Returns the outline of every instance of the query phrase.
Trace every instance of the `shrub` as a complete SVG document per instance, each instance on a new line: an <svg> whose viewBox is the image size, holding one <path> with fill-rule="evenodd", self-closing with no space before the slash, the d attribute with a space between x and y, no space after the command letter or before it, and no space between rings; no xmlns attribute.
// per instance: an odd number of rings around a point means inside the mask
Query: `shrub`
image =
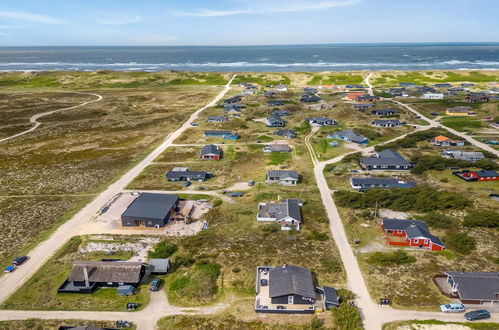
<svg viewBox="0 0 499 330"><path fill-rule="evenodd" d="M261 229L264 235L266 235L279 232L281 229L281 227L276 223L271 223L273 224L268 224L261 227Z"/></svg>
<svg viewBox="0 0 499 330"><path fill-rule="evenodd" d="M303 120L303 121L300 125L300 126L295 127L295 130L298 132L305 133L309 133L311 131L311 127L308 121L309 120Z"/></svg>
<svg viewBox="0 0 499 330"><path fill-rule="evenodd" d="M167 258L177 251L177 246L167 240L162 240L164 241L161 241L155 245L153 250L149 251L148 254L149 258Z"/></svg>
<svg viewBox="0 0 499 330"><path fill-rule="evenodd" d="M341 303L339 307L332 310L334 318L334 329L343 330L362 330L363 328L362 319L358 308L347 303Z"/></svg>
<svg viewBox="0 0 499 330"><path fill-rule="evenodd" d="M325 257L321 257L319 260L321 264L326 270L327 271L331 273L336 273L341 271L341 265L336 258L328 256L323 256Z"/></svg>
<svg viewBox="0 0 499 330"><path fill-rule="evenodd" d="M416 261L415 257L408 254L402 250L396 250L398 251L385 253L381 252L375 252L368 257L367 262L371 264L382 266L388 266L405 264L412 263Z"/></svg>
<svg viewBox="0 0 499 330"><path fill-rule="evenodd" d="M192 303L192 300L205 301L209 300L217 293L218 287L216 283L217 279L220 274L220 266L216 264L207 262L200 262L193 267L187 276L182 276L172 281L169 287L169 293L175 300L182 299L189 299Z"/></svg>
<svg viewBox="0 0 499 330"><path fill-rule="evenodd" d="M213 203L213 206L216 207L220 206L223 202L221 199L217 198L216 198Z"/></svg>
<svg viewBox="0 0 499 330"><path fill-rule="evenodd" d="M444 239L444 241L450 249L462 254L467 254L474 250L476 246L476 242L474 238L467 234L463 232L457 233L447 235Z"/></svg>
<svg viewBox="0 0 499 330"><path fill-rule="evenodd" d="M329 239L329 237L327 233L321 232L314 228L313 228L307 232L306 237L307 239L312 240L321 241L325 241Z"/></svg>
<svg viewBox="0 0 499 330"><path fill-rule="evenodd" d="M175 267L176 268L184 266L189 266L193 264L194 262L194 258L189 254L181 254L183 255L179 255L175 256L173 263Z"/></svg>
<svg viewBox="0 0 499 330"><path fill-rule="evenodd" d="M434 128L429 130L421 131L410 134L403 138L386 144L376 146L375 149L377 151L381 151L387 149L412 148L416 147L418 142L423 141L429 140L439 135L444 135L450 138L459 139L458 137L454 135L443 129Z"/></svg>
<svg viewBox="0 0 499 330"><path fill-rule="evenodd" d="M499 213L492 210L476 210L471 212L464 217L463 225L467 227L478 227L499 228Z"/></svg>
<svg viewBox="0 0 499 330"><path fill-rule="evenodd" d="M455 226L456 222L453 218L442 214L437 212L432 212L422 217L422 220L426 222L429 227L446 229Z"/></svg>
<svg viewBox="0 0 499 330"><path fill-rule="evenodd" d="M361 152L357 152L348 155L343 158L341 162L344 163L348 163L353 162L358 163L362 157L362 153Z"/></svg>
<svg viewBox="0 0 499 330"><path fill-rule="evenodd" d="M380 208L387 208L398 211L412 211L429 212L437 210L456 209L462 209L473 204L472 202L461 194L447 191L438 190L434 188L426 186L419 186L406 189L369 189L364 193L348 191L339 191L334 194L335 200L339 206L361 209L371 208L377 203Z"/></svg>
<svg viewBox="0 0 499 330"><path fill-rule="evenodd" d="M427 171L431 170L435 170L440 171L444 170L448 167L458 167L462 168L471 167L475 167L487 170L499 170L499 165L492 161L488 159L483 159L479 161L475 162L471 162L462 160L454 159L448 159L440 156L434 155L424 155L422 156L416 156L411 160L416 164L411 170L412 173L417 174L421 174Z"/></svg>

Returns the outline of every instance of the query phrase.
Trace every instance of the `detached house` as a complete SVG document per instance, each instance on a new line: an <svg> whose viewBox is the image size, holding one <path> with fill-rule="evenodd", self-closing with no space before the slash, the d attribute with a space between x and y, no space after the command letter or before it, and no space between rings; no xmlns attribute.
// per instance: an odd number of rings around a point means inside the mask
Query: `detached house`
<svg viewBox="0 0 499 330"><path fill-rule="evenodd" d="M432 251L441 251L446 247L438 237L431 235L425 222L411 219L393 219L383 218L381 221L381 227L389 245L393 245L415 247L428 249Z"/></svg>
<svg viewBox="0 0 499 330"><path fill-rule="evenodd" d="M332 133L333 134L328 135L328 138L335 139L340 139L348 142L352 142L357 143L362 145L366 145L368 142L368 138L365 137L361 135L350 129L340 131Z"/></svg>
<svg viewBox="0 0 499 330"><path fill-rule="evenodd" d="M422 95L421 98L426 99L444 99L444 94L440 93L426 93Z"/></svg>
<svg viewBox="0 0 499 330"><path fill-rule="evenodd" d="M457 172L453 172L451 173L459 177L468 182L481 181L495 181L499 180L499 173L498 173L494 170L483 170L477 171L463 170L465 171Z"/></svg>
<svg viewBox="0 0 499 330"><path fill-rule="evenodd" d="M190 171L185 167L175 167L166 174L167 181L171 182L190 181L194 181L203 182L212 177L212 175L206 172L202 171Z"/></svg>
<svg viewBox="0 0 499 330"><path fill-rule="evenodd" d="M463 160L473 162L486 158L482 152L469 152L450 149L445 149L441 154L443 158L456 159Z"/></svg>
<svg viewBox="0 0 499 330"><path fill-rule="evenodd" d="M476 115L476 114L471 107L454 107L452 108L447 108L446 111L446 115L453 116L472 116Z"/></svg>
<svg viewBox="0 0 499 330"><path fill-rule="evenodd" d="M280 117L275 115L268 117L266 120L266 126L269 127L284 127L286 123L286 121Z"/></svg>
<svg viewBox="0 0 499 330"><path fill-rule="evenodd" d="M295 130L289 129L291 130L277 130L273 133L276 135L288 138L296 138L297 136L297 134Z"/></svg>
<svg viewBox="0 0 499 330"><path fill-rule="evenodd" d="M389 149L387 149L376 154L372 157L361 158L360 163L361 168L365 170L410 170L413 166L413 165L396 152Z"/></svg>
<svg viewBox="0 0 499 330"><path fill-rule="evenodd" d="M379 96L363 95L362 96L358 96L355 100L358 102L363 103L367 103L374 102L380 99L380 97Z"/></svg>
<svg viewBox="0 0 499 330"><path fill-rule="evenodd" d="M393 188L411 188L416 186L416 182L410 181L402 181L396 178L369 177L352 177L350 180L352 188L360 191L364 191L371 188L382 188L386 189Z"/></svg>
<svg viewBox="0 0 499 330"><path fill-rule="evenodd" d="M378 109L380 110L375 110L371 111L372 116L373 115L382 116L388 116L395 115L397 113L395 109Z"/></svg>
<svg viewBox="0 0 499 330"><path fill-rule="evenodd" d="M288 186L296 186L298 182L299 177L297 172L296 171L288 170L269 170L268 172L267 170L266 182L270 184L274 183L279 185Z"/></svg>
<svg viewBox="0 0 499 330"><path fill-rule="evenodd" d="M377 127L397 127L406 123L400 121L397 119L376 119L370 122L371 125Z"/></svg>
<svg viewBox="0 0 499 330"><path fill-rule="evenodd" d="M339 123L333 119L322 117L312 117L307 119L308 120L310 125L318 127L327 126L337 125Z"/></svg>
<svg viewBox="0 0 499 330"><path fill-rule="evenodd" d="M277 203L272 202L270 203L259 203L258 208L257 221L275 222L280 225L282 230L290 230L292 229L299 230L302 220L300 211L300 207L303 205L303 201L295 199L287 199Z"/></svg>
<svg viewBox="0 0 499 330"><path fill-rule="evenodd" d="M481 95L477 94L479 95L471 95L467 97L466 96L466 101L471 103L482 102L489 102L491 98L485 95Z"/></svg>
<svg viewBox="0 0 499 330"><path fill-rule="evenodd" d="M451 298L458 299L465 304L485 305L492 306L499 304L499 272L475 272L453 271L447 271L442 275L437 275L434 280L441 292L445 295Z"/></svg>
<svg viewBox="0 0 499 330"><path fill-rule="evenodd" d="M204 137L216 137L231 140L235 140L239 139L239 137L238 133L234 133L229 131L217 130L208 130L204 131Z"/></svg>
<svg viewBox="0 0 499 330"><path fill-rule="evenodd" d="M281 267L257 266L256 286L255 311L259 313L301 314L314 314L317 293L312 274L310 270L301 267L290 265L285 265ZM329 293L327 301L333 304L340 304L333 296L332 292L327 292Z"/></svg>
<svg viewBox="0 0 499 330"><path fill-rule="evenodd" d="M226 116L208 116L207 122L225 122L229 121L229 118Z"/></svg>
<svg viewBox="0 0 499 330"><path fill-rule="evenodd" d="M365 95L367 95L363 92L348 92L346 96L348 99L352 100L356 100L358 96L359 97Z"/></svg>
<svg viewBox="0 0 499 330"><path fill-rule="evenodd" d="M268 153L273 152L291 152L291 149L289 145L287 144L271 144L273 145L268 145L264 146L263 151L264 152Z"/></svg>
<svg viewBox="0 0 499 330"><path fill-rule="evenodd" d="M221 150L218 146L211 144L203 147L200 152L200 159L205 160L219 160L221 157Z"/></svg>
<svg viewBox="0 0 499 330"><path fill-rule="evenodd" d="M429 141L432 145L439 146L464 146L464 141L458 140L454 140L444 136L439 135L441 136L437 136Z"/></svg>

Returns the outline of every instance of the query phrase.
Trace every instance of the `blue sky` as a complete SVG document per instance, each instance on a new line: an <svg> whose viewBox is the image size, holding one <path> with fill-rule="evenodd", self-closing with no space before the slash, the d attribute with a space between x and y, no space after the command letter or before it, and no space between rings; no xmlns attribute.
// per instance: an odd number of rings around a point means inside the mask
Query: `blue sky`
<svg viewBox="0 0 499 330"><path fill-rule="evenodd" d="M499 42L499 26L497 16L499 9L499 1L495 0L257 0L170 0L166 1L152 0L15 0L0 3L0 46L65 45L244 45L383 42Z"/></svg>

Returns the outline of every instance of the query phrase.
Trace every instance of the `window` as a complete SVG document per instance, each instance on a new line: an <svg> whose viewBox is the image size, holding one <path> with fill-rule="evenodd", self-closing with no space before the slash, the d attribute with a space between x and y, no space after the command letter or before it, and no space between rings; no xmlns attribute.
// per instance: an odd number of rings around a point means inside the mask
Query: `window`
<svg viewBox="0 0 499 330"><path fill-rule="evenodd" d="M294 297L292 296L288 296L288 304L293 304L294 302Z"/></svg>
<svg viewBox="0 0 499 330"><path fill-rule="evenodd" d="M401 230L397 230L398 235L399 234L402 234L404 232Z"/></svg>
<svg viewBox="0 0 499 330"><path fill-rule="evenodd" d="M419 240L418 239L414 239L414 243L417 244L419 243Z"/></svg>

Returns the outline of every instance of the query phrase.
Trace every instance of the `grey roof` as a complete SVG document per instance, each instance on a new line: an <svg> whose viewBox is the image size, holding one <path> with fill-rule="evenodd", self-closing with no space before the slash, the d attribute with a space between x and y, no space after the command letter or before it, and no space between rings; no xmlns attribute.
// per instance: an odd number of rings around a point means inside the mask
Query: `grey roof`
<svg viewBox="0 0 499 330"><path fill-rule="evenodd" d="M406 160L399 154L392 150L388 149L382 151L378 153L378 157L373 157L361 158L361 162L366 165L380 165L403 166L409 166L412 164Z"/></svg>
<svg viewBox="0 0 499 330"><path fill-rule="evenodd" d="M188 171L170 171L166 174L166 178L169 179L177 179L177 180L183 177L186 177L192 179L201 179L205 180L207 178L208 174L207 172L201 171L190 171L186 170Z"/></svg>
<svg viewBox="0 0 499 330"><path fill-rule="evenodd" d="M356 178L352 177L351 180L352 184L356 186L385 186L397 188L405 188L412 187L416 186L416 182L411 181L403 182L405 181L400 181L396 178L392 178L370 177L364 177L362 178L358 177Z"/></svg>
<svg viewBox="0 0 499 330"><path fill-rule="evenodd" d="M324 295L324 299L326 303L330 303L332 304L339 305L340 302L339 299L336 289L328 286L324 286L323 289Z"/></svg>
<svg viewBox="0 0 499 330"><path fill-rule="evenodd" d="M450 158L471 161L477 160L485 158L484 154L481 152L471 152L455 150L443 150L442 155Z"/></svg>
<svg viewBox="0 0 499 330"><path fill-rule="evenodd" d="M383 218L382 221L383 228L386 230L403 230L406 232L408 239L415 238L424 237L430 239L433 243L441 246L445 246L441 240L441 239L431 234L425 222L417 220L411 219L393 219Z"/></svg>
<svg viewBox="0 0 499 330"><path fill-rule="evenodd" d="M276 130L275 133L276 135L283 136L292 137L296 137L297 135L296 131L292 129L288 130Z"/></svg>
<svg viewBox="0 0 499 330"><path fill-rule="evenodd" d="M85 266L87 269L89 282L107 282L130 283L139 283L142 269L142 263L138 262L132 262L88 261L81 261L76 261L73 265L72 270L68 278L69 281L74 281L83 282L85 279L83 269Z"/></svg>
<svg viewBox="0 0 499 330"><path fill-rule="evenodd" d="M396 113L396 110L394 109L380 109L378 110L373 110L371 113L375 115L385 115L389 114Z"/></svg>
<svg viewBox="0 0 499 330"><path fill-rule="evenodd" d="M371 124L377 126L381 126L389 124L396 125L400 125L403 123L396 119L376 119L372 121Z"/></svg>
<svg viewBox="0 0 499 330"><path fill-rule="evenodd" d="M226 135L232 135L233 133L229 131L221 130L205 130L204 133L205 135L209 134Z"/></svg>
<svg viewBox="0 0 499 330"><path fill-rule="evenodd" d="M269 270L269 296L272 298L294 294L315 299L315 291L312 274L311 274L310 270L296 266L288 265L281 268L273 268Z"/></svg>
<svg viewBox="0 0 499 330"><path fill-rule="evenodd" d="M334 123L335 122L336 122L335 120L330 118L324 117L311 117L307 119L309 120L307 121L318 122L316 123L330 122L330 121Z"/></svg>
<svg viewBox="0 0 499 330"><path fill-rule="evenodd" d="M152 269L152 272L160 273L162 272L166 273L168 271L170 263L169 264L169 259L163 258L159 259L157 258L153 258L149 260L149 264Z"/></svg>
<svg viewBox="0 0 499 330"><path fill-rule="evenodd" d="M200 154L203 155L213 154L218 155L220 156L221 152L220 148L218 146L211 144L209 145L207 145L202 148Z"/></svg>
<svg viewBox="0 0 499 330"><path fill-rule="evenodd" d="M171 209L179 199L178 195L163 194L145 193L141 193L128 207L122 215L122 216L127 217L134 217L152 219L159 219L163 220L167 218L169 213Z"/></svg>
<svg viewBox="0 0 499 330"><path fill-rule="evenodd" d="M480 177L492 177L499 176L499 173L494 170L481 170L479 171L473 171Z"/></svg>
<svg viewBox="0 0 499 330"><path fill-rule="evenodd" d="M268 145L263 148L267 148L273 152L290 152L291 149L289 145L287 144L271 144L273 145Z"/></svg>
<svg viewBox="0 0 499 330"><path fill-rule="evenodd" d="M350 129L349 129L341 131L335 132L330 136L341 136L350 141L358 143L363 141L367 139L367 138L361 135Z"/></svg>
<svg viewBox="0 0 499 330"><path fill-rule="evenodd" d="M293 219L298 222L301 222L300 206L303 202L301 200L291 199L286 199L279 203L267 203L259 209L259 216L261 213L265 213L268 215L273 215L277 221L279 221L289 217Z"/></svg>
<svg viewBox="0 0 499 330"><path fill-rule="evenodd" d="M208 116L208 121L228 121L229 119L228 117L224 116Z"/></svg>
<svg viewBox="0 0 499 330"><path fill-rule="evenodd" d="M499 299L498 292L499 294L499 272L457 272L447 271L446 274L452 277L453 281L457 284L457 288L460 299L465 300L479 300L498 301Z"/></svg>
<svg viewBox="0 0 499 330"><path fill-rule="evenodd" d="M268 124L279 123L285 123L286 121L278 116L274 115L273 115L267 118L267 120Z"/></svg>
<svg viewBox="0 0 499 330"><path fill-rule="evenodd" d="M458 107L454 107L446 109L454 113L467 113L472 110L473 110L473 108L468 106L462 106Z"/></svg>
<svg viewBox="0 0 499 330"><path fill-rule="evenodd" d="M291 178L297 180L298 180L298 174L296 171L290 170L269 170L267 173L267 177L271 177L275 178L276 177L280 179L285 178Z"/></svg>

